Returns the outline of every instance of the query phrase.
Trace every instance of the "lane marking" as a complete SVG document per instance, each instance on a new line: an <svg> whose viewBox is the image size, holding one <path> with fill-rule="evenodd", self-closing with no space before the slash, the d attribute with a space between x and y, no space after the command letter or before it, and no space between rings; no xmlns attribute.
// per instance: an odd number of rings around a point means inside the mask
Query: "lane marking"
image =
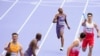
<svg viewBox="0 0 100 56"><path fill-rule="evenodd" d="M53 26L53 24L52 22L48 30L47 29L47 33L45 35L43 40L40 45L38 51L37 49L36 55L38 55L46 39L49 33ZM60 7L63 7L64 3L65 5L66 0L63 0L63 1Z"/></svg>
<svg viewBox="0 0 100 56"><path fill-rule="evenodd" d="M75 39L76 39L78 34L79 34L79 30L82 22L83 17L84 18L83 14L85 14L87 8L89 3L89 0L87 0L84 8L83 13L80 20L77 30L75 35Z"/></svg>
<svg viewBox="0 0 100 56"><path fill-rule="evenodd" d="M12 7L9 7L7 11L0 17L0 20L2 20L8 13L17 3L19 0L17 0L10 6Z"/></svg>

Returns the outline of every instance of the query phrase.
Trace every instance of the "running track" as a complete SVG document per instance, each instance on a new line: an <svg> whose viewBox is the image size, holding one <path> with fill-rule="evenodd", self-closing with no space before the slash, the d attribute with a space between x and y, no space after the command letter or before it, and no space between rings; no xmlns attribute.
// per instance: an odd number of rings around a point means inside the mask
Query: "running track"
<svg viewBox="0 0 100 56"><path fill-rule="evenodd" d="M4 45L11 40L11 33L14 32L18 32L19 34L19 42L22 44L24 51L27 49L29 42L33 39L34 39L36 33L38 32L42 33L43 37L39 44L40 48L37 53L38 55L39 56L66 56L66 51L68 47L72 42L75 38L77 30L79 32L83 31L82 30L82 27L79 26L81 19L83 19L82 16L83 12L88 13L88 12L92 12L94 15L94 19L93 19L98 25L100 29L100 17L99 19L100 12L99 14L100 6L100 1L98 0L66 0L34 0L0 0L0 27L1 25L0 30L0 55L3 51ZM67 15L67 19L69 24L71 28L71 30L68 30L66 26L65 29L65 34L64 32L65 42L64 50L63 52L59 51L60 45L60 43L56 36L55 28L55 24L52 24L52 21L54 16L57 12L57 9L60 7L62 7ZM100 39L96 38L96 34L95 36L95 45L93 51L93 56L99 56L100 44L99 45ZM86 56L88 52L88 49L85 53L81 51L80 56Z"/></svg>

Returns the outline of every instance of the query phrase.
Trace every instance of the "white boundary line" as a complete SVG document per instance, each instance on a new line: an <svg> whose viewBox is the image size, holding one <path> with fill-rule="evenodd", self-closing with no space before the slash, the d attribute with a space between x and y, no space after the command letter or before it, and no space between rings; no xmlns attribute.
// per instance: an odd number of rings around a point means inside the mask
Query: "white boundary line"
<svg viewBox="0 0 100 56"><path fill-rule="evenodd" d="M35 12L40 5L42 1L43 0L40 0L36 6L31 13L27 18L23 24L22 25L17 32L17 33L21 33L20 32L29 20L31 17Z"/></svg>
<svg viewBox="0 0 100 56"><path fill-rule="evenodd" d="M17 0L10 6L12 7L9 7L7 11L0 17L0 20L2 20L11 9L16 5L19 0Z"/></svg>
<svg viewBox="0 0 100 56"><path fill-rule="evenodd" d="M53 26L53 24L52 22L46 34L45 35L43 40L40 45L38 50L37 50L36 54L37 56L40 51L48 35L50 31ZM63 1L60 7L63 7L64 3L65 5L66 0L63 0Z"/></svg>
<svg viewBox="0 0 100 56"><path fill-rule="evenodd" d="M83 16L83 15L82 13L81 19L79 23L79 25L76 32L75 37L76 40L78 34L79 34L80 27L82 22ZM86 10L88 6L89 0L87 0L84 8L83 12L85 15Z"/></svg>
<svg viewBox="0 0 100 56"><path fill-rule="evenodd" d="M29 4L37 4L39 2L36 1L32 2L22 1L18 1L18 3ZM4 0L4 3L5 2L9 2L10 3L15 1L8 1ZM3 0L2 0L2 1L3 1Z"/></svg>
<svg viewBox="0 0 100 56"><path fill-rule="evenodd" d="M42 3L61 3L61 1L42 1ZM81 1L69 1L71 0L67 1L67 2L72 3L72 2L79 3L85 3ZM100 4L100 3L99 3L95 1L91 1L90 4ZM30 2L26 1L20 1L17 3L29 3L30 5ZM1 1L8 2L15 2L13 1L5 0L1 0Z"/></svg>
<svg viewBox="0 0 100 56"><path fill-rule="evenodd" d="M1 0L1 1L6 2L15 2L13 1L5 0Z"/></svg>

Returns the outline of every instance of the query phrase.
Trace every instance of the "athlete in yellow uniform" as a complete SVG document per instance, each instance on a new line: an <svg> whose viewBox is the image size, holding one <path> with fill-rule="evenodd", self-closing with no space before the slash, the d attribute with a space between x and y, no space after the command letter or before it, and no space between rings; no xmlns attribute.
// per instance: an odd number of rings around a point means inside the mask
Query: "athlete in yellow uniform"
<svg viewBox="0 0 100 56"><path fill-rule="evenodd" d="M12 41L8 43L10 44L7 45L7 47L3 48L8 51L6 52L10 54L10 56L18 56L18 53L20 53L20 56L25 56L23 54L21 45L19 44L17 40L18 40L18 34L16 33L12 33ZM6 56L8 56L7 54Z"/></svg>

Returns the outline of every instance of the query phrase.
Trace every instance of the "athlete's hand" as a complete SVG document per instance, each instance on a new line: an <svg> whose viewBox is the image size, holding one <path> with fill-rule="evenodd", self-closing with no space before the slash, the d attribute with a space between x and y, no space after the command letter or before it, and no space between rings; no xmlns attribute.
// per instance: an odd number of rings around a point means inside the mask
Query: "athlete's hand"
<svg viewBox="0 0 100 56"><path fill-rule="evenodd" d="M83 24L82 22L82 26L86 26L86 23L87 19L84 19Z"/></svg>
<svg viewBox="0 0 100 56"><path fill-rule="evenodd" d="M86 22L88 20L86 19L83 21Z"/></svg>
<svg viewBox="0 0 100 56"><path fill-rule="evenodd" d="M67 26L69 30L71 29L69 28L71 27Z"/></svg>
<svg viewBox="0 0 100 56"><path fill-rule="evenodd" d="M57 23L57 20L55 19L54 18L53 23Z"/></svg>
<svg viewBox="0 0 100 56"><path fill-rule="evenodd" d="M97 38L100 38L100 33L97 33Z"/></svg>

